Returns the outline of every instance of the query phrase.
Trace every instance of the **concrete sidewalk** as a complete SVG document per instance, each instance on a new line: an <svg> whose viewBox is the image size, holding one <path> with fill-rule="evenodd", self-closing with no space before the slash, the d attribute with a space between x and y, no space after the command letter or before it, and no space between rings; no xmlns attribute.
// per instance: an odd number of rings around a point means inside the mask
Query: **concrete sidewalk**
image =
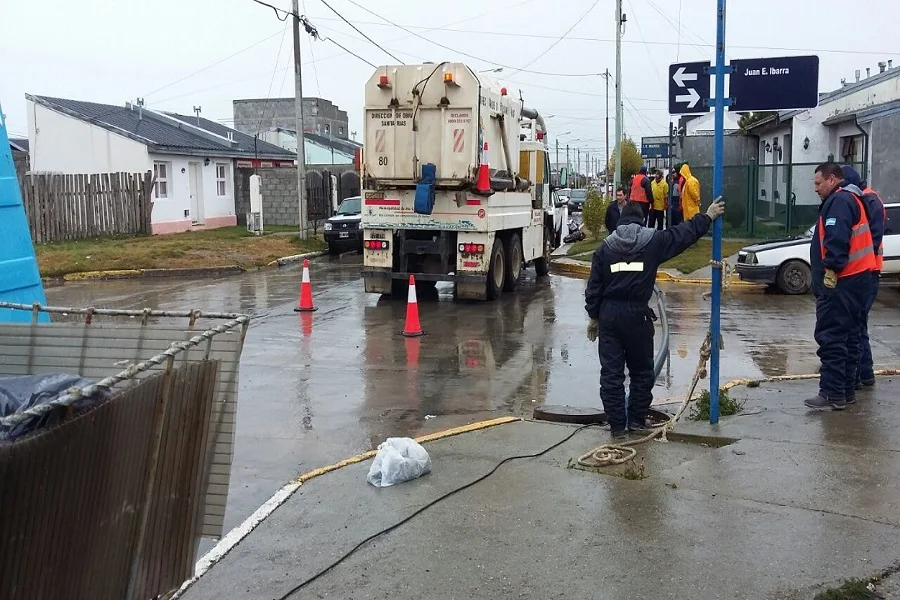
<svg viewBox="0 0 900 600"><path fill-rule="evenodd" d="M291 598L593 598L602 599L711 598L807 598L848 578L867 578L889 571L900 559L900 416L896 408L900 385L896 378L880 378L876 390L861 392L857 404L842 412L810 412L801 403L817 391L817 381L791 381L731 389L732 397L747 401L740 415L723 418L718 426L684 420L675 431L686 439L640 446L636 466L643 464L644 480L567 468L571 459L610 439L607 430L588 428L545 456L506 463L491 477L451 497L371 543ZM398 522L437 497L481 477L507 456L538 452L572 434L574 427L527 421L508 424L428 443L434 471L421 479L386 489L375 489L364 481L371 461L365 461L308 481L181 596L189 600L277 598L295 585L320 571L368 536ZM889 579L881 589L889 596L899 586Z"/></svg>

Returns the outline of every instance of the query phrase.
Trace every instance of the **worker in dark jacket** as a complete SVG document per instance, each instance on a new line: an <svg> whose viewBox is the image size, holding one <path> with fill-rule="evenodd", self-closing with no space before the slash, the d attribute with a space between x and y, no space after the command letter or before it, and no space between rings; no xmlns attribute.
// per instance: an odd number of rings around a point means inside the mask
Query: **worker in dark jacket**
<svg viewBox="0 0 900 600"><path fill-rule="evenodd" d="M605 226L608 233L614 232L617 226L621 213L622 208L625 206L626 202L624 188L619 187L616 193L616 201L610 203L606 210L605 219Z"/></svg>
<svg viewBox="0 0 900 600"><path fill-rule="evenodd" d="M823 199L810 247L810 260L812 275L812 286L816 299L816 317L815 334L820 362L819 395L804 402L809 408L841 410L854 401L859 353L860 331L864 317L866 302L870 292L872 274L876 268L875 254L869 220L862 200L857 193L858 189L846 182L840 165L830 161L817 166L814 180L816 192Z"/></svg>
<svg viewBox="0 0 900 600"><path fill-rule="evenodd" d="M685 251L707 233L711 223L725 211L722 202L712 202L706 214L698 214L689 221L663 231L642 227L643 211L639 204L629 201L625 206L615 232L608 236L593 254L591 270L585 293L586 309L589 317L588 338L592 342L599 338L599 355L601 366L601 399L614 438L626 437L626 427L634 432L647 431L646 416L652 401L654 332L653 321L656 317L649 305L659 265ZM624 382L626 365L630 375L630 393L626 415Z"/></svg>
<svg viewBox="0 0 900 600"><path fill-rule="evenodd" d="M883 265L883 239L886 217L886 212L882 199L875 191L867 187L856 170L848 165L842 165L844 179L847 184L846 189L851 190L851 186L855 186L854 191L863 201L869 221L876 257L876 269L872 274L869 293L864 308L863 321L860 330L860 349L856 383L856 389L870 388L875 385L874 366L868 331L868 315L877 297Z"/></svg>

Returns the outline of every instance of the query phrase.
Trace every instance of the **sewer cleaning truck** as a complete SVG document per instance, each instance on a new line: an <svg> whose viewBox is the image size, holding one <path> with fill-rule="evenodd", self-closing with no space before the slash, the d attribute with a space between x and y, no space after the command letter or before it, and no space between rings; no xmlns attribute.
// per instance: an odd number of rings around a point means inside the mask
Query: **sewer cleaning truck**
<svg viewBox="0 0 900 600"><path fill-rule="evenodd" d="M560 245L564 226L550 183L550 168L545 123L537 111L525 107L494 80L458 62L378 67L365 88L365 124L362 177L363 276L366 293L405 294L410 274L415 276L417 287L432 287L439 281L454 281L457 299L494 300L504 291L515 291L523 268L533 265L538 275L548 274L551 251Z"/></svg>

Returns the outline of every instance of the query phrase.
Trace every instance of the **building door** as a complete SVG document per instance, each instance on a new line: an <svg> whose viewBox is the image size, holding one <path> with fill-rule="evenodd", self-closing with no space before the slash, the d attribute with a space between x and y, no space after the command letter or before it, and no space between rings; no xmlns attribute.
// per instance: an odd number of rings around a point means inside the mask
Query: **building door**
<svg viewBox="0 0 900 600"><path fill-rule="evenodd" d="M189 162L189 179L190 209L191 219L193 224L202 225L205 221L203 196L201 163L197 162Z"/></svg>

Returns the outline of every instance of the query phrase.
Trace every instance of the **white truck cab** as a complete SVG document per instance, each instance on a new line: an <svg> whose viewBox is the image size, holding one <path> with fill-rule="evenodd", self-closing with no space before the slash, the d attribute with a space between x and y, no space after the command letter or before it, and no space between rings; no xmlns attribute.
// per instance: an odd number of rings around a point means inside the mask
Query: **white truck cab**
<svg viewBox="0 0 900 600"><path fill-rule="evenodd" d="M534 265L538 274L548 273L551 251L561 243L564 222L552 197L545 127L540 115L509 96L497 82L461 63L380 66L368 81L365 92L365 131L362 179L363 276L366 292L385 294L402 293L411 274L419 285L433 285L438 281L453 281L458 299L495 299L501 292L515 290L524 266Z"/></svg>

